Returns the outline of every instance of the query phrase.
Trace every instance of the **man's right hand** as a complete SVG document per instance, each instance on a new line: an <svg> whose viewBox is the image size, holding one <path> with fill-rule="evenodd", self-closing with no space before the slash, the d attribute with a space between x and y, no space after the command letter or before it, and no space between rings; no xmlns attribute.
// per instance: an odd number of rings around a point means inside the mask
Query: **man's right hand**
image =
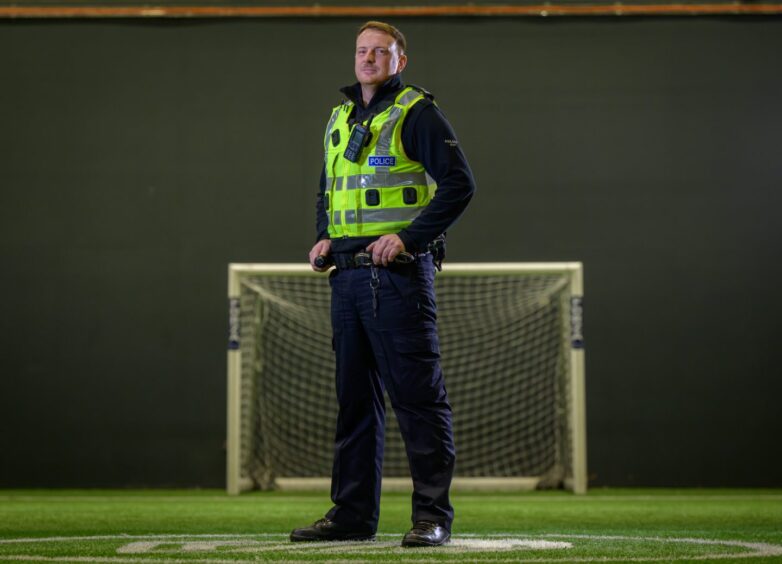
<svg viewBox="0 0 782 564"><path fill-rule="evenodd" d="M315 260L320 256L327 257L330 253L331 239L324 239L319 241L314 245L309 253L309 261L313 270L319 272L324 272L329 269L329 265L322 267L315 266Z"/></svg>

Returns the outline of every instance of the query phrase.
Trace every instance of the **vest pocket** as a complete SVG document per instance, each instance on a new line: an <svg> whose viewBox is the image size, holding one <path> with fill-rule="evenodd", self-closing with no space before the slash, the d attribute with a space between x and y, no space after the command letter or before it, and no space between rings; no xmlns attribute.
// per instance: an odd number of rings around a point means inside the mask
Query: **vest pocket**
<svg viewBox="0 0 782 564"><path fill-rule="evenodd" d="M416 188L410 187L405 187L403 190L403 202L408 205L412 205L417 203L418 197L418 193Z"/></svg>
<svg viewBox="0 0 782 564"><path fill-rule="evenodd" d="M380 193L378 189L368 189L365 193L365 201L367 206L378 206L380 203Z"/></svg>

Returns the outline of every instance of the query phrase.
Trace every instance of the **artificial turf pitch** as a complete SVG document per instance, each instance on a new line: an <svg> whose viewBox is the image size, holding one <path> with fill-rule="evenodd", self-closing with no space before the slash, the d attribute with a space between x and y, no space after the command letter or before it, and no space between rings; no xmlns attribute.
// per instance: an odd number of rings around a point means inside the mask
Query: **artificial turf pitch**
<svg viewBox="0 0 782 564"><path fill-rule="evenodd" d="M782 562L782 490L633 490L597 489L582 497L562 492L497 493L453 493L456 514L451 545L429 549L402 549L398 544L410 524L410 497L405 494L384 492L379 533L376 543L289 543L286 537L292 528L309 523L322 516L330 506L327 493L264 492L230 497L219 491L101 490L0 491L0 561L51 562L226 562L254 560L313 561L397 561L428 562L449 560L511 562L684 562Z"/></svg>

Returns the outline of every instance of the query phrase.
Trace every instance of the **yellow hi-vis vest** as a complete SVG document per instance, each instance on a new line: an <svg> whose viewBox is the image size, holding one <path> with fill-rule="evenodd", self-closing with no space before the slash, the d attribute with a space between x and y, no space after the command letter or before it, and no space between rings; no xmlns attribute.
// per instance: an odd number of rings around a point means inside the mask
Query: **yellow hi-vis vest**
<svg viewBox="0 0 782 564"><path fill-rule="evenodd" d="M398 232L408 226L430 202L436 189L436 184L421 164L408 158L404 151L401 136L402 126L409 109L424 97L423 93L413 87L406 87L397 96L394 103L373 118L370 124L371 138L364 147L357 162L351 162L344 157L352 127L347 123L355 103L347 101L334 109L327 126L324 139L326 182L324 203L328 219L328 233L331 238L366 236L378 236Z"/></svg>

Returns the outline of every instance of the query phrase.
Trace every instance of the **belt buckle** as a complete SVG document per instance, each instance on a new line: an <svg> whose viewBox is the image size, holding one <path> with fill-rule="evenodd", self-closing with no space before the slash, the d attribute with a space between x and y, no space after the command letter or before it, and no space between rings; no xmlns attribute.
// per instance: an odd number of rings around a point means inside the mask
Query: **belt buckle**
<svg viewBox="0 0 782 564"><path fill-rule="evenodd" d="M416 262L423 254L421 253L413 253L403 252L398 254L394 261L390 262L388 267L395 266L405 266ZM365 267L372 266L374 263L371 253L364 251L359 251L353 256L353 260L355 267Z"/></svg>
<svg viewBox="0 0 782 564"><path fill-rule="evenodd" d="M364 251L360 251L355 254L353 258L354 263L356 267L363 267L372 266L373 263L372 254Z"/></svg>

